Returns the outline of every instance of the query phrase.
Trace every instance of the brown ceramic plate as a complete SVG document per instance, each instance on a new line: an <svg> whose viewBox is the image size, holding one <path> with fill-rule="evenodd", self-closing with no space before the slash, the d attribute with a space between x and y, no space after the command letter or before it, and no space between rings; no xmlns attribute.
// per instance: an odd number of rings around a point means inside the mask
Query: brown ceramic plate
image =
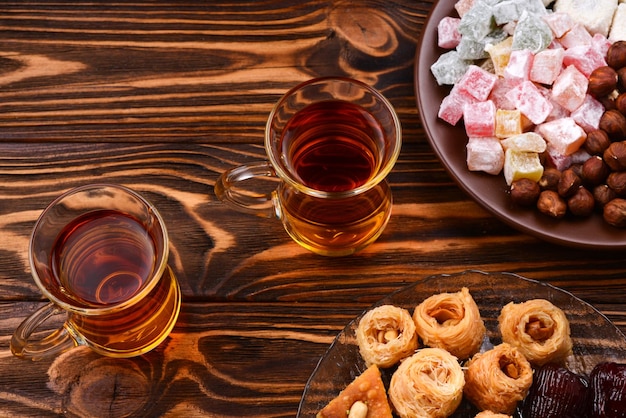
<svg viewBox="0 0 626 418"><path fill-rule="evenodd" d="M444 292L458 292L463 286L468 287L479 308L487 329L487 338L481 347L482 352L501 342L498 330L497 318L502 307L509 302L521 302L535 298L548 299L564 311L570 323L573 346L573 354L566 361L568 368L578 373L588 374L599 361L626 362L626 337L603 315L590 305L567 292L550 285L509 273L494 273L490 274L474 271L468 271L456 274L431 276L393 293L371 307L390 304L406 308L412 314L415 307L429 296ZM338 335L313 372L305 388L298 411L298 418L313 417L346 386L367 368L359 353L356 338L357 323L365 312L347 325ZM477 412L465 399L452 418L473 418ZM383 380L387 386L393 369L382 369Z"/></svg>
<svg viewBox="0 0 626 418"><path fill-rule="evenodd" d="M465 147L468 139L461 121L454 127L439 119L437 115L440 103L450 90L450 86L439 86L429 68L445 50L437 47L437 24L444 16L458 16L451 1L439 1L432 9L422 34L416 55L414 81L417 104L423 125L430 143L435 152L449 173L460 187L478 203L504 222L516 229L547 241L572 247L606 249L619 249L626 248L626 230L612 227L604 222L600 213L585 219L570 217L560 220L555 220L538 212L534 209L514 207L511 203L507 192L508 188L503 175L494 176L476 172L470 172L467 168Z"/></svg>

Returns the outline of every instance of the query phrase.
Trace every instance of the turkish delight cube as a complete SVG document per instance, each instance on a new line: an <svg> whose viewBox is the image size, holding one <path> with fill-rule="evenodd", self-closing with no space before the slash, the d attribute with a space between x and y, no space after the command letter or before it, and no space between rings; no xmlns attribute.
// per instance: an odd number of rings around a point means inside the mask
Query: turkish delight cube
<svg viewBox="0 0 626 418"><path fill-rule="evenodd" d="M492 137L470 137L466 146L466 158L467 166L470 171L482 171L489 174L496 175L501 172L504 164L504 152L498 138Z"/></svg>
<svg viewBox="0 0 626 418"><path fill-rule="evenodd" d="M480 41L492 32L497 27L493 18L492 6L482 0L476 0L471 8L461 17L461 21L458 29L462 36L475 41Z"/></svg>
<svg viewBox="0 0 626 418"><path fill-rule="evenodd" d="M551 103L531 81L525 80L510 90L505 96L534 124L539 124L545 121L545 120L552 110L553 106Z"/></svg>
<svg viewBox="0 0 626 418"><path fill-rule="evenodd" d="M511 148L510 148L505 151L505 159L503 168L505 180L508 185L511 185L514 181L525 178L535 181L539 181L543 173L543 166L541 163L538 153L532 152L517 151Z"/></svg>
<svg viewBox="0 0 626 418"><path fill-rule="evenodd" d="M488 53L492 63L494 69L494 73L499 76L504 76L504 72L509 61L510 55L512 51L512 46L513 38L510 36L501 41L495 44L487 44L484 49Z"/></svg>
<svg viewBox="0 0 626 418"><path fill-rule="evenodd" d="M579 23L575 23L573 27L567 33L562 36L559 40L561 44L565 48L570 48L579 45L590 45L592 42L592 35L587 31L583 25Z"/></svg>
<svg viewBox="0 0 626 418"><path fill-rule="evenodd" d="M509 22L520 20L522 13L525 11L532 14L539 15L547 14L546 9L541 0L502 0L494 4L492 9L494 18L497 25L503 25Z"/></svg>
<svg viewBox="0 0 626 418"><path fill-rule="evenodd" d="M608 38L603 35L599 34L594 34L592 38L592 45L594 48L601 56L606 57L608 50L612 43Z"/></svg>
<svg viewBox="0 0 626 418"><path fill-rule="evenodd" d="M563 118L543 123L536 127L536 132L542 136L553 150L557 153L565 155L571 155L579 149L586 139L586 132L570 117Z"/></svg>
<svg viewBox="0 0 626 418"><path fill-rule="evenodd" d="M579 45L566 49L564 53L563 64L565 66L573 65L588 78L594 69L607 65L604 56L599 48L596 48L593 43L588 45Z"/></svg>
<svg viewBox="0 0 626 418"><path fill-rule="evenodd" d="M510 55L510 59L504 72L504 77L507 78L521 80L528 80L530 76L530 72L533 62L534 54L528 50L513 50Z"/></svg>
<svg viewBox="0 0 626 418"><path fill-rule="evenodd" d="M436 62L430 67L431 71L439 85L453 85L459 81L472 62L461 59L457 51L455 50L451 50L440 55Z"/></svg>
<svg viewBox="0 0 626 418"><path fill-rule="evenodd" d="M546 85L551 85L562 70L562 66L564 54L563 48L557 48L553 49L546 49L539 52L534 56L529 77L531 81Z"/></svg>
<svg viewBox="0 0 626 418"><path fill-rule="evenodd" d="M438 113L438 117L452 125L456 125L463 116L463 109L465 105L475 103L477 100L471 96L462 92L461 93L455 85L446 97L442 101Z"/></svg>
<svg viewBox="0 0 626 418"><path fill-rule="evenodd" d="M495 136L499 138L505 138L520 134L522 133L522 119L521 112L517 110L496 109L495 124Z"/></svg>
<svg viewBox="0 0 626 418"><path fill-rule="evenodd" d="M465 105L463 109L463 117L466 133L468 137L477 136L475 137L486 136L494 136L495 132L495 122L496 108L492 101L487 100L487 101L472 103L471 105Z"/></svg>
<svg viewBox="0 0 626 418"><path fill-rule="evenodd" d="M608 41L614 42L620 40L626 40L626 3L619 3L616 11L615 12L614 16L608 37Z"/></svg>
<svg viewBox="0 0 626 418"><path fill-rule="evenodd" d="M614 0L595 0L591 1L571 0L556 0L553 9L556 12L561 12L569 14L575 22L582 23L591 34L600 33L607 37L615 11L617 7L618 1Z"/></svg>
<svg viewBox="0 0 626 418"><path fill-rule="evenodd" d="M470 65L457 84L459 90L468 94L480 101L483 101L487 99L497 80L497 76L473 64Z"/></svg>
<svg viewBox="0 0 626 418"><path fill-rule="evenodd" d="M513 42L512 46L513 50L518 50L527 49L535 53L547 48L553 40L553 35L549 26L538 16L527 13L525 10L517 23L513 36Z"/></svg>
<svg viewBox="0 0 626 418"><path fill-rule="evenodd" d="M454 5L454 7L460 17L461 17L465 14L473 7L475 0L458 0Z"/></svg>
<svg viewBox="0 0 626 418"><path fill-rule="evenodd" d="M542 18L548 25L550 27L555 38L560 38L574 26L574 21L568 13L558 12L554 12L542 16Z"/></svg>
<svg viewBox="0 0 626 418"><path fill-rule="evenodd" d="M605 110L603 105L591 95L587 94L582 104L574 111L570 114L573 120L588 133L599 128L599 122Z"/></svg>
<svg viewBox="0 0 626 418"><path fill-rule="evenodd" d="M584 102L588 86L588 78L583 74L574 66L570 65L561 72L554 82L552 88L552 97L554 101L558 103L566 109L571 112L577 109Z"/></svg>
<svg viewBox="0 0 626 418"><path fill-rule="evenodd" d="M507 138L502 140L501 144L504 150L511 149L515 151L528 152L543 153L547 149L547 144L544 138L540 135L534 132L525 132Z"/></svg>
<svg viewBox="0 0 626 418"><path fill-rule="evenodd" d="M513 110L516 109L515 104L506 96L510 90L521 82L520 80L516 80L506 79L502 77L498 77L492 89L488 99L493 101L497 109Z"/></svg>
<svg viewBox="0 0 626 418"><path fill-rule="evenodd" d="M438 46L442 48L448 49L452 49L456 47L459 43L461 39L461 35L458 31L458 27L461 19L448 16L445 16L438 24L438 28L437 32L438 36Z"/></svg>
<svg viewBox="0 0 626 418"><path fill-rule="evenodd" d="M486 50L487 45L494 44L503 40L509 35L500 29L498 29L480 40L475 40L466 36L462 36L459 44L456 48L461 58L469 60L478 60L488 58L489 54Z"/></svg>

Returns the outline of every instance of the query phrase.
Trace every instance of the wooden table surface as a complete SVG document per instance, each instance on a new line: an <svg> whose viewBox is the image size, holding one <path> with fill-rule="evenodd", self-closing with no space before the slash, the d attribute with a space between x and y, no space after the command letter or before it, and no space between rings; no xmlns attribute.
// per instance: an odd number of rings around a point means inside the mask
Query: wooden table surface
<svg viewBox="0 0 626 418"><path fill-rule="evenodd" d="M508 227L472 201L451 179L430 148L421 125L414 96L413 62L420 33L433 2L412 0L330 1L275 0L226 2L218 1L83 2L61 1L3 1L0 5L0 288L0 416L163 416L294 417L307 379L337 333L367 306L400 287L430 275L476 269L491 272L507 271L554 284L591 303L626 331L626 278L623 252L572 249L544 242ZM170 262L183 288L182 314L170 338L157 349L141 357L119 360L100 357L85 349L75 349L52 361L28 362L11 356L9 338L21 320L45 303L31 277L27 256L30 230L43 208L54 198L71 187L94 182L120 183L139 191L160 209L172 237ZM404 142L400 158L389 177L395 200L391 222L376 243L352 257L328 258L309 253L290 240L278 221L235 213L214 197L213 186L220 173L239 164L264 159L263 130L271 107L286 90L302 81L322 75L346 75L374 85L392 102L402 122Z"/></svg>

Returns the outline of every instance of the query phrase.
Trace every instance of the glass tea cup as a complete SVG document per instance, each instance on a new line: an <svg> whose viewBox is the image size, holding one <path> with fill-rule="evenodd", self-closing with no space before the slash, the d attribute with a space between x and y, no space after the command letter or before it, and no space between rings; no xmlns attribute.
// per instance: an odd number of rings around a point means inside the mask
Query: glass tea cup
<svg viewBox="0 0 626 418"><path fill-rule="evenodd" d="M142 354L156 347L167 337L174 326L180 310L181 296L179 284L168 264L169 242L165 224L155 207L135 192L123 186L108 184L96 184L78 187L65 193L52 202L41 214L32 231L29 247L29 261L35 283L50 302L40 308L20 324L12 336L11 350L17 357L34 360L53 357L77 345L87 345L100 354L112 357L129 357ZM61 327L49 333L35 331L56 314L66 314L67 318Z"/></svg>
<svg viewBox="0 0 626 418"><path fill-rule="evenodd" d="M383 95L364 83L344 77L325 77L307 81L289 90L278 102L270 113L265 130L265 148L268 159L236 167L223 173L216 182L215 191L218 198L239 211L280 219L286 231L298 244L318 254L329 256L344 256L357 252L373 242L379 237L389 220L392 206L392 194L386 178L397 160L401 147L401 126L393 107ZM278 185L269 193L246 190L245 180L267 177L278 180Z"/></svg>

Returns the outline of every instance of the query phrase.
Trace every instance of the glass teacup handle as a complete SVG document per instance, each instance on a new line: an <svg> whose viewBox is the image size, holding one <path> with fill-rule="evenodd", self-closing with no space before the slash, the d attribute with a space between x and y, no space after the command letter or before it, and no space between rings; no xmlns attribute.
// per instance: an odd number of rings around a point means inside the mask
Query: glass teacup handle
<svg viewBox="0 0 626 418"><path fill-rule="evenodd" d="M241 187L243 183L247 180L263 178L275 180L278 180L275 172L271 165L268 161L262 161L239 166L225 172L217 179L214 189L216 196L222 201L238 211L270 218L276 216L274 200L274 192L258 192L247 190Z"/></svg>
<svg viewBox="0 0 626 418"><path fill-rule="evenodd" d="M35 361L47 358L52 358L78 345L77 341L70 334L65 325L40 338L30 338L37 328L51 317L60 314L67 313L52 303L48 304L40 308L23 321L17 328L14 333L11 340L11 350L14 355L18 357Z"/></svg>

